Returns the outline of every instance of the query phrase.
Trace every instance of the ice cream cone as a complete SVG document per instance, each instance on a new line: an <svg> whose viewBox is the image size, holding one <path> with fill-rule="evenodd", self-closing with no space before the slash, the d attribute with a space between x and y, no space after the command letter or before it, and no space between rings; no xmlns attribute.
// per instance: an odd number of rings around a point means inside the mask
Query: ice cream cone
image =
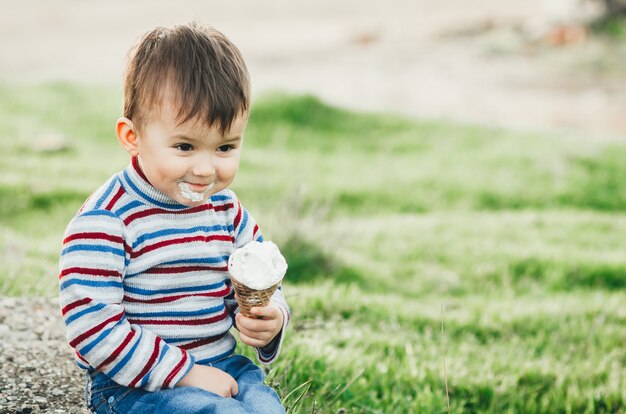
<svg viewBox="0 0 626 414"><path fill-rule="evenodd" d="M266 306L281 282L287 269L287 264L275 243L268 242L251 242L233 252L229 258L228 263L230 278L238 300L240 312L246 316L251 317L250 308Z"/></svg>
<svg viewBox="0 0 626 414"><path fill-rule="evenodd" d="M265 289L259 290L252 289L239 282L231 276L231 281L234 289L237 296L240 313L248 317L252 317L250 310L253 307L260 307L265 306L270 302L270 298L276 290L279 284L276 284Z"/></svg>

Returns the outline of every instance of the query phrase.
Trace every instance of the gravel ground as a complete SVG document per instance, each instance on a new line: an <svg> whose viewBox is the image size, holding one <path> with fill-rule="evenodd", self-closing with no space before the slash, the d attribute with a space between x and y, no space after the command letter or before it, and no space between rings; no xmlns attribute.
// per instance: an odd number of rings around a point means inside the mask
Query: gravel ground
<svg viewBox="0 0 626 414"><path fill-rule="evenodd" d="M65 327L62 321L57 298L12 298L0 297L0 413L89 413L83 402L83 373L74 362L71 349L65 340Z"/></svg>

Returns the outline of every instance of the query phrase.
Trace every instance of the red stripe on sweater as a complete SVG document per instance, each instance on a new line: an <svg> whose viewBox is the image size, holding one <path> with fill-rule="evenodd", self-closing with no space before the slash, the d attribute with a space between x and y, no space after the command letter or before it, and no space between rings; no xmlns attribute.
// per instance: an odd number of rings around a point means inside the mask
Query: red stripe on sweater
<svg viewBox="0 0 626 414"><path fill-rule="evenodd" d="M102 370L103 367L109 364L115 360L122 352L126 346L130 343L131 339L136 335L136 331L130 331L127 335L123 342L115 349L109 357L95 368L97 371Z"/></svg>
<svg viewBox="0 0 626 414"><path fill-rule="evenodd" d="M131 252L131 258L135 258L140 256L146 253L153 251L162 247L173 245L186 243L199 241L200 242L223 241L231 242L231 238L230 235L214 235L210 236L202 235L192 236L173 239L165 240L149 245L137 251Z"/></svg>
<svg viewBox="0 0 626 414"><path fill-rule="evenodd" d="M75 355L82 361L87 365L90 365L90 363L78 353L79 352L75 350Z"/></svg>
<svg viewBox="0 0 626 414"><path fill-rule="evenodd" d="M113 207L120 198L125 192L125 188L121 187L120 188L115 195L110 201L105 208L105 210L110 211L111 211Z"/></svg>
<svg viewBox="0 0 626 414"><path fill-rule="evenodd" d="M170 384L174 377L175 377L185 364L188 358L188 353L183 350L181 350L183 354L182 357L181 361L177 364L171 372L166 378L164 382L164 388L166 388L170 386Z"/></svg>
<svg viewBox="0 0 626 414"><path fill-rule="evenodd" d="M129 383L129 387L134 387L141 378L151 369L159 354L160 346L160 338L156 336L153 352L148 361L140 373Z"/></svg>
<svg viewBox="0 0 626 414"><path fill-rule="evenodd" d="M219 335L200 340L196 341L184 345L178 346L184 350L188 350L200 347L217 341L225 336L225 334L220 334L222 335Z"/></svg>
<svg viewBox="0 0 626 414"><path fill-rule="evenodd" d="M218 267L208 266L181 266L179 267L157 267L146 270L144 273L149 274L174 274L191 272L204 271L227 271L229 267L225 266Z"/></svg>
<svg viewBox="0 0 626 414"><path fill-rule="evenodd" d="M68 312L77 307L90 303L93 300L90 298L84 298L79 300L78 300L67 305L62 309L62 314L64 315Z"/></svg>
<svg viewBox="0 0 626 414"><path fill-rule="evenodd" d="M220 321L226 318L228 314L225 309L223 312L217 315L210 318L194 319L179 319L171 320L149 319L128 319L130 323L140 325L173 325L192 326L210 324L215 322Z"/></svg>
<svg viewBox="0 0 626 414"><path fill-rule="evenodd" d="M63 240L64 245L71 241L85 239L92 240L106 240L111 242L123 244L123 239L118 236L114 236L106 233L98 232L86 232L82 233L76 233L69 236Z"/></svg>
<svg viewBox="0 0 626 414"><path fill-rule="evenodd" d="M108 324L112 322L116 322L122 319L124 312L121 312L117 314L95 326L77 337L69 343L72 348L76 348L76 346L92 335L99 331Z"/></svg>
<svg viewBox="0 0 626 414"><path fill-rule="evenodd" d="M222 290L205 293L193 294L189 294L170 296L152 299L141 299L128 296L124 296L124 301L128 302L137 303L146 303L148 304L173 302L177 300L192 297L224 297L228 294L230 290L230 286L226 286Z"/></svg>
<svg viewBox="0 0 626 414"><path fill-rule="evenodd" d="M233 203L226 203L226 204L214 206L212 204L212 209L217 212L224 211L226 211L234 207Z"/></svg>
<svg viewBox="0 0 626 414"><path fill-rule="evenodd" d="M207 204L202 204L202 205L188 209L175 211L158 208L152 208L140 211L130 215L124 219L124 223L127 225L131 224L134 220L154 215L163 214L170 215L191 214L208 210L210 210L212 206Z"/></svg>
<svg viewBox="0 0 626 414"><path fill-rule="evenodd" d="M121 273L114 270L110 270L95 268L71 267L72 268L63 269L59 275L59 279L60 279L70 274L80 274L93 276L112 277L121 277Z"/></svg>
<svg viewBox="0 0 626 414"><path fill-rule="evenodd" d="M148 183L150 183L149 181L143 172L139 164L137 156L135 156L131 158L131 163L133 167L138 174L142 179Z"/></svg>
<svg viewBox="0 0 626 414"><path fill-rule="evenodd" d="M253 239L255 238L257 233L259 229L258 225L255 224L253 231Z"/></svg>
<svg viewBox="0 0 626 414"><path fill-rule="evenodd" d="M242 214L242 210L241 205L239 201L237 201L237 213L234 220L233 225L234 223L234 228L235 232L237 231L241 218Z"/></svg>

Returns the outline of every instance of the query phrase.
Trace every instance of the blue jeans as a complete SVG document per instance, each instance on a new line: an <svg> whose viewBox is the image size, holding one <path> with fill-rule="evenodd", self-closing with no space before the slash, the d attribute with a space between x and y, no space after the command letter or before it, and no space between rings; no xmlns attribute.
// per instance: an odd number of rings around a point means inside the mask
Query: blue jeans
<svg viewBox="0 0 626 414"><path fill-rule="evenodd" d="M237 381L239 393L231 398L225 398L213 393L194 387L177 387L151 392L138 388L130 388L117 384L102 373L97 373L87 384L89 392L87 396L89 409L97 414L154 413L181 414L219 413L236 414L271 414L286 413L276 392L270 387L264 384L264 374L251 360L241 355L233 355L211 365L228 373Z"/></svg>

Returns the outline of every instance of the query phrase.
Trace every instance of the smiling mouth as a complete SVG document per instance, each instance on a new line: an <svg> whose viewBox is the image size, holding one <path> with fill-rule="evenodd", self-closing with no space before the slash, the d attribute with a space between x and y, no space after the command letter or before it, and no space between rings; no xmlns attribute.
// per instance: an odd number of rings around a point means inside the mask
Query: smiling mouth
<svg viewBox="0 0 626 414"><path fill-rule="evenodd" d="M198 202L202 201L207 192L213 188L215 184L214 182L207 184L203 184L184 182L178 182L182 197L193 202Z"/></svg>
<svg viewBox="0 0 626 414"><path fill-rule="evenodd" d="M186 182L185 184L192 190L195 192L205 192L211 189L214 185L214 183L205 184L193 183Z"/></svg>

